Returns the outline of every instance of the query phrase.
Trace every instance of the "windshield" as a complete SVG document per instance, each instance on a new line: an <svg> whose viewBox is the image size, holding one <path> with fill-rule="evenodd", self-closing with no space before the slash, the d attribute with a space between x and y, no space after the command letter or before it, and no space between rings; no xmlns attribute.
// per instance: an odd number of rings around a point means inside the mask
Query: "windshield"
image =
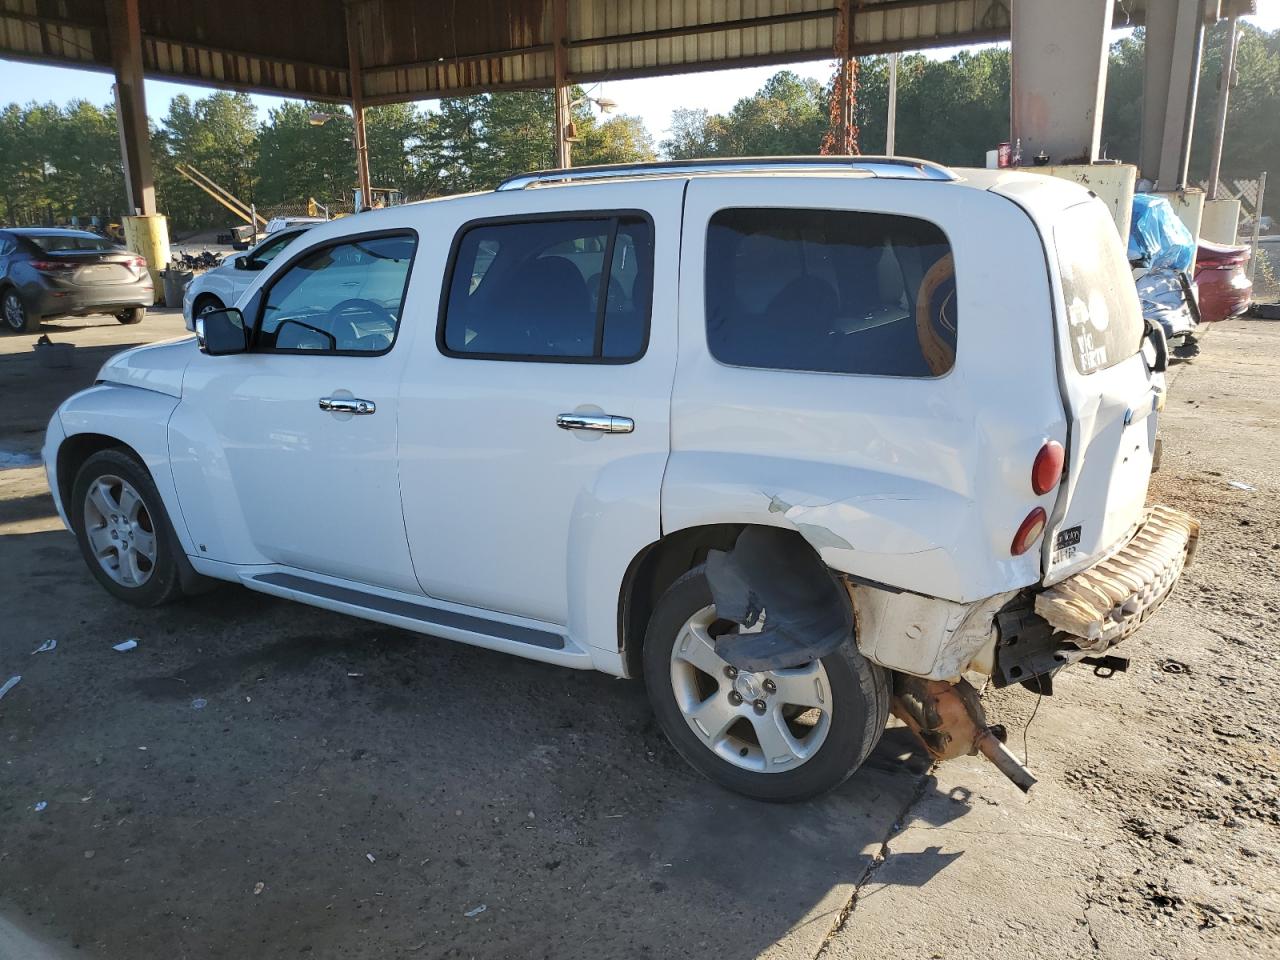
<svg viewBox="0 0 1280 960"><path fill-rule="evenodd" d="M1089 374L1122 362L1137 353L1141 346L1145 328L1135 286L1115 224L1106 206L1097 200L1073 206L1065 211L1055 227L1054 233L1072 349L1077 370L1082 374Z"/></svg>
<svg viewBox="0 0 1280 960"><path fill-rule="evenodd" d="M80 235L46 234L47 235L26 235L26 239L46 253L93 251L100 252L108 252L115 249L114 245L102 238L92 236Z"/></svg>

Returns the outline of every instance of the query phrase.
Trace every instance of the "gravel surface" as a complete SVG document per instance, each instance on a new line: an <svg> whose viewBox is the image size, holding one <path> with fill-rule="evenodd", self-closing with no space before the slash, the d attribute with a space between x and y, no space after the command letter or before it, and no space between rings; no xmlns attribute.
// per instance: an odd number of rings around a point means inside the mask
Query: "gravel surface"
<svg viewBox="0 0 1280 960"><path fill-rule="evenodd" d="M1280 324L1235 320L1206 335L1201 357L1177 370L1163 424L1164 462L1151 496L1199 515L1204 525L1197 559L1159 615L1119 650L1133 660L1128 672L1099 680L1084 666L1066 672L1043 702L1021 689L988 693L988 708L1041 779L1028 799L978 758L928 768L903 729L892 729L855 780L821 801L788 807L759 805L718 791L688 771L654 728L640 685L502 657L230 588L160 611L137 611L113 601L88 577L71 537L57 523L40 468L0 459L0 568L4 571L0 682L21 675L0 706L0 958L28 958L38 942L55 957L716 957L961 958L978 957L1253 958L1280 956L1280 663L1271 626L1280 610ZM16 458L36 451L49 411L122 343L182 334L180 317L158 311L136 329L94 320L47 325L53 339L78 343L77 367L62 372L35 367L29 337L0 337L0 379L9 412L0 423L0 453Z"/></svg>

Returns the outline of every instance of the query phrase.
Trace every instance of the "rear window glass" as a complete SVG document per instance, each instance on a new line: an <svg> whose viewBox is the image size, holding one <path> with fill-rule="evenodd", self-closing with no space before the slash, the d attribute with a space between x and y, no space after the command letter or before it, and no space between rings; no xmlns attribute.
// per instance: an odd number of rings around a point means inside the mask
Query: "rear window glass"
<svg viewBox="0 0 1280 960"><path fill-rule="evenodd" d="M954 365L957 329L954 262L946 236L936 225L920 219L889 214L811 209L742 208L721 210L711 218L707 240L706 307L708 346L715 359L731 365L774 369L908 377L931 377L943 375Z"/></svg>
<svg viewBox="0 0 1280 960"><path fill-rule="evenodd" d="M653 232L648 220L636 215L481 224L467 229L457 244L441 338L446 354L485 359L527 359L623 362L636 359L644 353L647 342L652 284Z"/></svg>
<svg viewBox="0 0 1280 960"><path fill-rule="evenodd" d="M28 240L45 253L88 251L110 252L117 249L115 245L102 238L70 235L27 235Z"/></svg>
<svg viewBox="0 0 1280 960"><path fill-rule="evenodd" d="M1135 286L1115 224L1106 206L1100 202L1092 201L1068 208L1056 224L1054 232L1069 334L1076 368L1083 375L1121 363L1139 351L1145 331L1141 308Z"/></svg>

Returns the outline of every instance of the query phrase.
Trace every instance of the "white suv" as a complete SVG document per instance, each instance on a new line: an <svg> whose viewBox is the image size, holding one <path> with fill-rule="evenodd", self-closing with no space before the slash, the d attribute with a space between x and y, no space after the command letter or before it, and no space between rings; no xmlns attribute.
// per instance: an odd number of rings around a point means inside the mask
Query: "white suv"
<svg viewBox="0 0 1280 960"><path fill-rule="evenodd" d="M802 158L598 168L521 176L485 194L400 206L313 227L259 274L236 308L204 314L196 338L122 352L53 416L44 451L51 489L96 578L119 599L158 605L215 579L420 632L561 665L643 677L663 731L695 768L727 787L764 800L798 800L839 784L869 755L892 709L939 758L982 750L1024 788L1034 781L987 724L966 672L1047 691L1058 668L1109 649L1156 609L1192 553L1196 521L1165 508L1145 508L1166 359L1160 332L1144 326L1122 246L1105 205L1069 182L1009 171L949 170L926 162L870 158Z"/></svg>

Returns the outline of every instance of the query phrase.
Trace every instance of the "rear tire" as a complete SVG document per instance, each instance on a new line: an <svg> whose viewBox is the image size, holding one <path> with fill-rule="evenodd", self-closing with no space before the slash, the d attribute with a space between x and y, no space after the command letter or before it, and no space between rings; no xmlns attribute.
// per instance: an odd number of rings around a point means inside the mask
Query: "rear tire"
<svg viewBox="0 0 1280 960"><path fill-rule="evenodd" d="M146 311L145 307L135 307L124 311L115 315L118 322L124 325L133 325L141 322L145 316Z"/></svg>
<svg viewBox="0 0 1280 960"><path fill-rule="evenodd" d="M111 595L138 607L151 607L169 603L182 596L178 556L180 547L158 491L144 465L133 455L119 448L103 450L89 457L77 473L66 511L72 522L81 552L93 576Z"/></svg>
<svg viewBox="0 0 1280 960"><path fill-rule="evenodd" d="M0 316L7 330L14 333L32 332L38 328L41 318L28 310L20 295L16 289L8 288L0 296Z"/></svg>
<svg viewBox="0 0 1280 960"><path fill-rule="evenodd" d="M735 672L705 640L734 625L714 619L714 605L703 565L681 576L661 597L650 620L642 653L644 680L658 723L676 750L694 768L720 786L755 799L772 802L794 802L814 797L840 785L862 764L881 737L888 717L891 692L888 672L862 657L852 635L835 653L795 669L755 673Z"/></svg>

